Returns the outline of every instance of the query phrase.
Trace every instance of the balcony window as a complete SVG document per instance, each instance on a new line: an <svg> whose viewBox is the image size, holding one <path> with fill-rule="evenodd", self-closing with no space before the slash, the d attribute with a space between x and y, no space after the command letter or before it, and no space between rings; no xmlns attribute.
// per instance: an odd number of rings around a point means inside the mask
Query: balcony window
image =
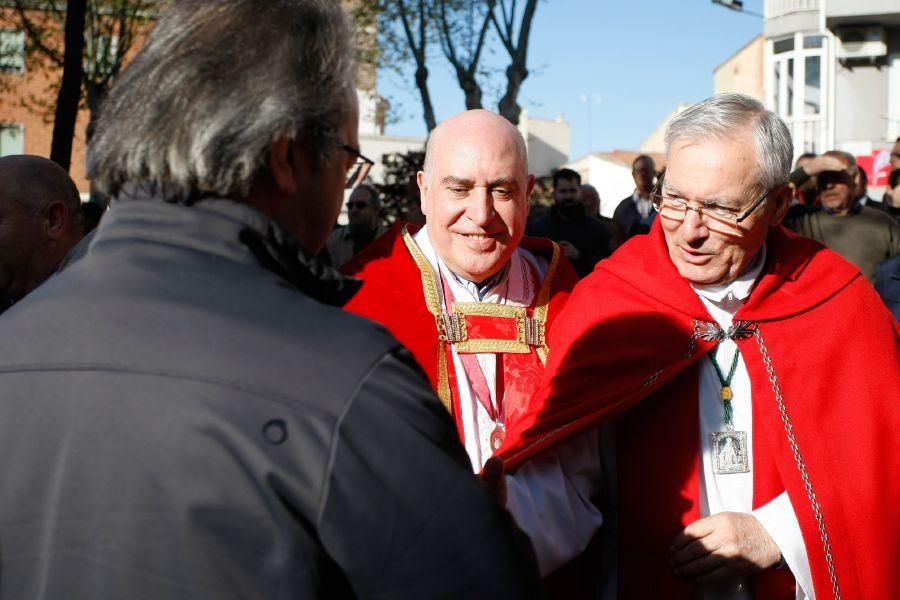
<svg viewBox="0 0 900 600"><path fill-rule="evenodd" d="M784 39L773 42L773 50L774 54L781 54L787 52L793 51L794 47L794 38L793 37Z"/></svg>
<svg viewBox="0 0 900 600"><path fill-rule="evenodd" d="M803 49L809 49L822 48L824 41L824 35L806 35L803 39Z"/></svg>
<svg viewBox="0 0 900 600"><path fill-rule="evenodd" d="M786 116L791 117L793 114L794 92L794 59L792 58L787 60L787 75L786 88L787 92L786 109Z"/></svg>
<svg viewBox="0 0 900 600"><path fill-rule="evenodd" d="M804 102L804 115L818 115L821 111L821 56L807 56L805 59L805 79Z"/></svg>

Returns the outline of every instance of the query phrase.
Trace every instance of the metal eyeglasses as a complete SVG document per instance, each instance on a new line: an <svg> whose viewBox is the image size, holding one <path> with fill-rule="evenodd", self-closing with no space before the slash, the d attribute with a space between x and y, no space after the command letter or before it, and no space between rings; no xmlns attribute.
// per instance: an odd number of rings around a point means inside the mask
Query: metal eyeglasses
<svg viewBox="0 0 900 600"><path fill-rule="evenodd" d="M735 224L740 223L746 219L775 191L781 188L784 184L776 185L754 201L743 211L722 206L715 202L704 202L698 207L692 207L684 200L663 195L662 189L664 179L660 178L651 194L651 200L655 209L661 213L664 208L672 209L682 219L690 211L695 211L702 220L703 214L708 214L720 220Z"/></svg>
<svg viewBox="0 0 900 600"><path fill-rule="evenodd" d="M360 150L344 143L340 147L345 151L356 157L357 161L348 171L348 175L344 189L352 189L364 182L375 162L361 154Z"/></svg>

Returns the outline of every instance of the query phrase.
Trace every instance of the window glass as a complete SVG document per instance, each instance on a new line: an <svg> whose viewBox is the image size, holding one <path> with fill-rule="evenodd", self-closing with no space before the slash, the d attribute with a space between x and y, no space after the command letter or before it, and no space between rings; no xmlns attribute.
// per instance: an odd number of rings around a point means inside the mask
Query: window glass
<svg viewBox="0 0 900 600"><path fill-rule="evenodd" d="M18 124L6 124L0 123L0 157L11 155L22 154L24 150L22 130L22 126Z"/></svg>
<svg viewBox="0 0 900 600"><path fill-rule="evenodd" d="M91 36L86 37L85 42L85 54L84 69L91 78L102 77L108 77L113 73L118 49L118 36L100 35L95 38Z"/></svg>
<svg viewBox="0 0 900 600"><path fill-rule="evenodd" d="M823 47L824 35L805 35L803 41L803 45L804 49L821 48Z"/></svg>
<svg viewBox="0 0 900 600"><path fill-rule="evenodd" d="M11 29L0 29L0 73L22 73L24 69L24 54L25 50L24 41L24 32Z"/></svg>
<svg viewBox="0 0 900 600"><path fill-rule="evenodd" d="M804 114L809 115L818 115L821 111L821 57L817 56L805 57L805 77L804 100Z"/></svg>
<svg viewBox="0 0 900 600"><path fill-rule="evenodd" d="M781 96L781 83L783 62L779 61L774 64L775 69L774 76L774 104L776 112L783 114L780 102Z"/></svg>
<svg viewBox="0 0 900 600"><path fill-rule="evenodd" d="M786 52L792 51L794 48L794 39L795 38L791 37L786 39L775 41L773 44L773 50L774 54L780 54Z"/></svg>
<svg viewBox="0 0 900 600"><path fill-rule="evenodd" d="M790 117L793 115L794 87L794 59L792 58L787 60L786 91L787 96L786 100L787 104L786 115Z"/></svg>

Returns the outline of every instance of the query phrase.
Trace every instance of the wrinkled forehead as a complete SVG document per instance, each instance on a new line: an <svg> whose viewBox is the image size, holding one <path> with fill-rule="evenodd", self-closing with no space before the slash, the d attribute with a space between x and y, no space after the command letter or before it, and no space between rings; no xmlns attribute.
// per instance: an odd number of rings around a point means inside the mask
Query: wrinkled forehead
<svg viewBox="0 0 900 600"><path fill-rule="evenodd" d="M699 201L714 201L739 204L759 192L761 167L754 148L744 140L711 140L683 140L672 145L667 158L667 168L662 180L664 190Z"/></svg>

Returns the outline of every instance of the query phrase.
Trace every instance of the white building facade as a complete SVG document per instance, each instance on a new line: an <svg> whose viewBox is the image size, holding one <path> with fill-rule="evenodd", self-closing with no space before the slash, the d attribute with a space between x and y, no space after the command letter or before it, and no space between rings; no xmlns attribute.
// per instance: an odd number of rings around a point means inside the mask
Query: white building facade
<svg viewBox="0 0 900 600"><path fill-rule="evenodd" d="M900 0L765 0L765 29L764 68L766 104L783 118L792 131L796 156L804 152L820 153L830 149L841 149L857 156L870 175L870 184L880 188L887 175L885 167L890 148L900 134Z"/></svg>

